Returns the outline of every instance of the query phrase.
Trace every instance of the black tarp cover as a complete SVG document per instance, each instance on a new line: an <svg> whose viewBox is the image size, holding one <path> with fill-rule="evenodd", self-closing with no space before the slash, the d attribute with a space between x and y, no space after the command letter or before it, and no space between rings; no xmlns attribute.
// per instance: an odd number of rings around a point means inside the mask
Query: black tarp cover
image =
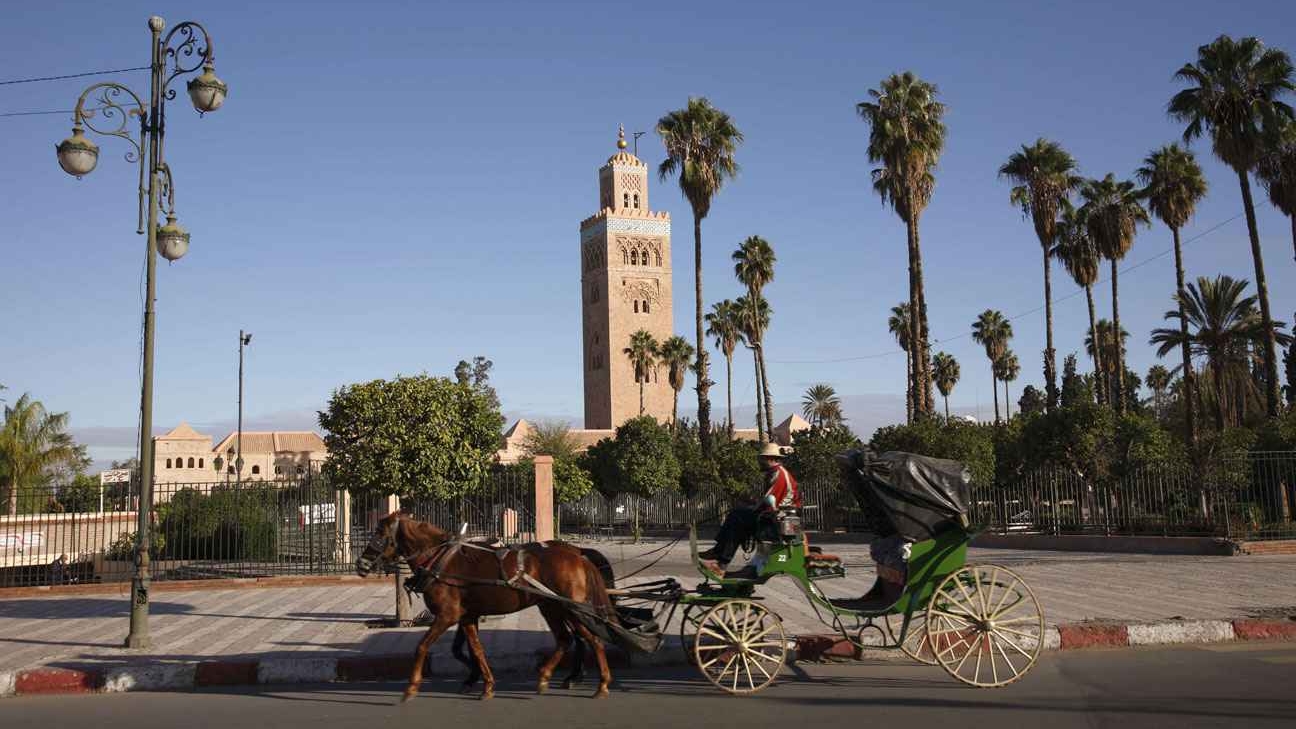
<svg viewBox="0 0 1296 729"><path fill-rule="evenodd" d="M952 528L968 528L967 514L970 497L970 474L960 462L901 452L876 453L866 450L853 450L839 456L851 488L864 509L875 511L897 534L916 541L929 539Z"/></svg>

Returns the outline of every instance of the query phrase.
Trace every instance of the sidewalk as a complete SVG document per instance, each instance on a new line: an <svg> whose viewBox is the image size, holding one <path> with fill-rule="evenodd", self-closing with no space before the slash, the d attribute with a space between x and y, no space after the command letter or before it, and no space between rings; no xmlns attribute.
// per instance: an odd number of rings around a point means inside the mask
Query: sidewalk
<svg viewBox="0 0 1296 729"><path fill-rule="evenodd" d="M126 630L129 607L124 584L118 593L0 599L0 695L13 694L22 679L33 693L43 684L23 672L39 667L75 670L81 674L50 674L45 683L122 690L239 682L277 683L404 675L422 629L369 629L365 623L391 614L394 590L391 577L348 581L326 586L155 591L151 608L152 651L141 653L118 648ZM1098 623L1098 644L1146 642L1147 631L1122 626L1182 621L1225 621L1206 624L1184 623L1163 642L1245 638L1230 622L1262 619L1296 635L1296 556L1209 557L1059 553L973 549L968 562L993 562L1017 571L1037 594L1050 627L1064 626L1062 647L1078 646L1089 627L1073 630L1070 625ZM532 670L537 652L550 650L552 641L537 611L484 620L482 638L493 667L502 672ZM826 634L793 581L776 579L759 592L783 618L788 635ZM873 581L865 546L832 545L849 566L848 578L818 583L829 596L859 596ZM689 588L701 580L686 568L689 546L681 542L659 565L628 582L670 575ZM637 557L663 542L629 545L595 544L616 564L617 574L625 574L648 561ZM433 647L429 675L463 675L464 668L449 655L451 636L447 634ZM674 641L651 659L633 658L635 664L683 660ZM677 635L678 614L666 633Z"/></svg>

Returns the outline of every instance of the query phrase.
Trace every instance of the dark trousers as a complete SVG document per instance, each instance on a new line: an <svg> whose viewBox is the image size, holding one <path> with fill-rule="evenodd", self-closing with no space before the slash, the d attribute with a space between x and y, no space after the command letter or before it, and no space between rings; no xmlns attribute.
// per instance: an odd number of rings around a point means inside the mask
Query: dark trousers
<svg viewBox="0 0 1296 729"><path fill-rule="evenodd" d="M752 507L734 507L727 515L716 537L716 543L717 561L723 565L731 562L740 546L756 535L759 527L760 519L758 510Z"/></svg>

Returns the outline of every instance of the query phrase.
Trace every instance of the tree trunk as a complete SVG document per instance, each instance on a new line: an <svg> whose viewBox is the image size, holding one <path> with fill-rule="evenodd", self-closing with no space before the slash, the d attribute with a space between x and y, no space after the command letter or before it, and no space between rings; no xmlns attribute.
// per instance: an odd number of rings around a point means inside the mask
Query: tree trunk
<svg viewBox="0 0 1296 729"><path fill-rule="evenodd" d="M905 349L906 359L906 422L912 424L914 420L914 414L915 396L912 379L912 357L908 348Z"/></svg>
<svg viewBox="0 0 1296 729"><path fill-rule="evenodd" d="M1113 400L1117 412L1122 414L1125 412L1124 357L1118 302L1118 262L1114 257L1111 261L1111 273L1113 312L1113 345L1115 356L1115 378Z"/></svg>
<svg viewBox="0 0 1296 729"><path fill-rule="evenodd" d="M1051 296L1051 272L1049 251L1046 246L1043 252L1044 274L1044 284L1046 319L1046 345L1045 354L1046 397L1045 399L1046 411L1051 411L1058 401L1058 392L1056 374L1056 362L1053 338L1053 318Z"/></svg>
<svg viewBox="0 0 1296 729"><path fill-rule="evenodd" d="M1254 266L1258 299L1260 304L1262 324L1265 330L1264 356L1266 409L1270 418L1277 417L1279 410L1279 389L1276 346L1276 333L1273 327L1265 272L1248 175L1246 170L1237 170L1244 204Z"/></svg>
<svg viewBox="0 0 1296 729"><path fill-rule="evenodd" d="M1005 391L1005 421L1009 423L1011 422L1011 400L1009 392L1009 381L1004 379Z"/></svg>
<svg viewBox="0 0 1296 729"><path fill-rule="evenodd" d="M994 403L995 417L995 423L996 425L1000 424L1000 414L998 397L997 380L993 373L993 368L992 370L992 388L993 390L992 399Z"/></svg>
<svg viewBox="0 0 1296 729"><path fill-rule="evenodd" d="M1095 309L1091 285L1085 287L1090 325L1090 337L1093 344L1093 351L1092 355L1095 377L1095 395L1099 405L1104 404L1106 400L1103 383L1101 349L1099 340L1097 335Z"/></svg>
<svg viewBox="0 0 1296 729"><path fill-rule="evenodd" d="M753 364L755 376L756 400L756 421L758 433L758 442L765 442L765 436L766 430L761 399L762 395L760 367L757 349L754 345L751 349L753 356Z"/></svg>
<svg viewBox="0 0 1296 729"><path fill-rule="evenodd" d="M1221 432L1225 429L1227 406L1225 395L1225 388L1223 382L1223 371L1224 367L1222 362L1211 362L1212 375L1214 380L1213 387L1217 401L1216 414L1216 425L1217 433Z"/></svg>
<svg viewBox="0 0 1296 729"><path fill-rule="evenodd" d="M17 512L17 493L18 485L16 479L12 479L8 485L7 498L7 509L6 513L10 516L16 516Z"/></svg>
<svg viewBox="0 0 1296 729"><path fill-rule="evenodd" d="M639 416L643 416L645 413L645 403L644 394L645 382L647 378L646 374L640 379L639 388Z"/></svg>
<svg viewBox="0 0 1296 729"><path fill-rule="evenodd" d="M712 454L712 443L710 429L710 403L708 394L710 385L707 362L707 351L704 338L703 319L702 237L701 232L701 219L695 210L694 214L695 262L695 292L696 366L695 370L698 396L698 416L699 436L703 455L709 459Z"/></svg>
<svg viewBox="0 0 1296 729"><path fill-rule="evenodd" d="M726 352L726 374L727 396L727 406L728 428L730 439L733 436L734 424L732 402L732 352Z"/></svg>
<svg viewBox="0 0 1296 729"><path fill-rule="evenodd" d="M757 351L761 375L761 383L767 431L768 429L770 436L770 441L774 440L773 433L772 406L770 390L768 383L768 376L764 358L763 347L763 343L758 345Z"/></svg>
<svg viewBox="0 0 1296 729"><path fill-rule="evenodd" d="M676 429L677 419L677 413L679 390L674 389L672 384L673 396L670 429L671 427L672 432Z"/></svg>
<svg viewBox="0 0 1296 729"><path fill-rule="evenodd" d="M917 291L919 332L919 356L918 367L920 379L919 384L920 400L924 417L934 414L934 402L928 320L923 275L919 228L919 216L915 213L913 217L912 233L913 239L914 273Z"/></svg>
<svg viewBox="0 0 1296 729"><path fill-rule="evenodd" d="M914 421L920 420L924 413L923 409L921 383L921 367L920 363L922 354L919 310L920 304L917 285L917 266L914 230L914 221L912 217L906 221L906 229L909 266L909 301L910 305L909 328L909 342L912 355L909 359L909 381L914 393Z"/></svg>
<svg viewBox="0 0 1296 729"><path fill-rule="evenodd" d="M946 422L948 423L950 418L948 400L948 396L943 394L945 412Z"/></svg>
<svg viewBox="0 0 1296 729"><path fill-rule="evenodd" d="M1181 348L1188 443L1195 454L1198 439L1196 405L1195 399L1196 379L1192 366L1188 327L1182 302L1186 295L1180 235L1178 228L1172 228L1176 271L1177 307L1179 314L1182 343Z"/></svg>

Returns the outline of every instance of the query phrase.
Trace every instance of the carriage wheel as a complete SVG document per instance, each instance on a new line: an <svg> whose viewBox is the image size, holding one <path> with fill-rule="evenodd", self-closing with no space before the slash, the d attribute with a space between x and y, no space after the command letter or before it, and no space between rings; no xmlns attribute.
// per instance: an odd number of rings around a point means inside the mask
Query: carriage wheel
<svg viewBox="0 0 1296 729"><path fill-rule="evenodd" d="M903 653L915 661L927 665L937 665L938 661L932 651L927 638L927 610L916 610L911 614L908 627L902 638L901 631L904 624L904 615L900 614L887 615L885 619L886 630L891 641L897 644Z"/></svg>
<svg viewBox="0 0 1296 729"><path fill-rule="evenodd" d="M1038 600L1023 580L1009 569L993 565L964 566L945 578L936 589L926 614L926 631L930 650L943 668L955 678L967 684L980 687L1002 686L1017 680L1033 666L1043 646L1044 618Z"/></svg>
<svg viewBox="0 0 1296 729"><path fill-rule="evenodd" d="M713 607L701 618L693 647L695 664L711 683L727 692L740 695L754 693L773 683L784 664L787 647L781 618L753 600L726 600Z"/></svg>
<svg viewBox="0 0 1296 729"><path fill-rule="evenodd" d="M682 613L679 631L682 648L688 660L693 662L694 644L699 626L709 607L705 605L688 605Z"/></svg>

